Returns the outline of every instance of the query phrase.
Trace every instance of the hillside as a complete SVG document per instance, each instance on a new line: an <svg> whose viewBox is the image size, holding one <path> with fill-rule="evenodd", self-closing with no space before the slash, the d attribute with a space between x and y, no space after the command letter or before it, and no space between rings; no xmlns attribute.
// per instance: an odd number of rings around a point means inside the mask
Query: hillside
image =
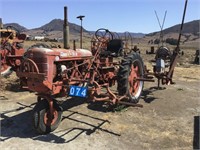
<svg viewBox="0 0 200 150"><path fill-rule="evenodd" d="M53 19L53 20L46 24L41 26L41 27L36 28L32 29L29 30L24 27L19 25L20 24L15 23L11 23L3 25L5 26L5 27L9 25L13 25L16 29L22 32L23 31L25 31L26 34L34 36L39 35L46 36L50 38L60 38L62 37L63 25L64 21L61 19ZM79 35L81 27L79 25L72 23L69 22L69 25L70 35L76 36ZM142 33L131 33L130 32L131 36L139 38L143 37L146 34ZM90 35L95 33L95 31L89 31L83 28L83 32L88 33L85 35ZM125 33L116 33L120 36L124 34Z"/></svg>
<svg viewBox="0 0 200 150"><path fill-rule="evenodd" d="M61 19L55 19L46 24L38 28L32 29L35 30L42 30L46 32L57 31L63 31L63 27L64 21ZM69 22L69 25L70 33L73 34L79 33L81 28L80 26ZM88 32L84 29L83 27L83 32Z"/></svg>
<svg viewBox="0 0 200 150"><path fill-rule="evenodd" d="M26 34L31 36L35 36L39 35L40 36L44 36L48 38L54 39L55 38L62 38L63 34L62 32L63 30L63 25L64 21L61 19L53 19L53 20L46 24L40 27L28 30L27 28L20 25L16 23L9 23L4 25L4 27L10 26L14 26L15 28L21 32L25 32ZM183 33L184 34L186 34L186 40L192 40L197 39L199 38L199 34L200 20L193 20L195 21L188 22L184 24ZM163 30L165 38L167 37L172 38L177 38L177 34L179 33L180 25L181 24L178 24L164 30ZM74 39L78 39L80 34L80 26L69 22L70 36ZM158 37L159 37L159 32L152 32L154 33L147 34L145 37L149 37L149 39L154 39ZM83 28L84 36L91 37L91 35L95 33L95 31L91 31L84 29ZM129 33L135 38L142 38L146 34L140 33ZM123 34L121 33L116 33L120 36ZM111 29L110 29L111 31L113 30ZM187 37L191 36L190 37L190 38Z"/></svg>
<svg viewBox="0 0 200 150"><path fill-rule="evenodd" d="M194 35L198 35L199 33L200 24L200 20L195 20L190 22L184 23L182 34L183 32L183 34L187 34L189 33ZM179 33L180 28L181 24L177 24L179 25L175 25L171 27L167 28L163 30L164 35L171 33ZM160 32L160 31L156 32L154 32L146 35L149 36L154 35Z"/></svg>
<svg viewBox="0 0 200 150"><path fill-rule="evenodd" d="M12 26L13 27L20 32L23 32L28 30L26 27L22 26L17 23L6 23L8 24L4 24L3 27L6 28L9 26Z"/></svg>
<svg viewBox="0 0 200 150"><path fill-rule="evenodd" d="M183 31L182 33L190 33L195 35L199 33L200 21L200 20L193 20L195 21L188 22L184 24ZM171 32L172 33L178 33L180 28L181 24L180 24L173 26L164 30L165 35L166 34Z"/></svg>

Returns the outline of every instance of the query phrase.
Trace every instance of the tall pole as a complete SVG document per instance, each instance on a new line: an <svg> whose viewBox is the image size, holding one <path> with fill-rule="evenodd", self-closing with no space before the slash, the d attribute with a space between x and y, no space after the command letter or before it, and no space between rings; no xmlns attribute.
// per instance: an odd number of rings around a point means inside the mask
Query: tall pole
<svg viewBox="0 0 200 150"><path fill-rule="evenodd" d="M178 54L180 52L180 48L179 45L180 47L180 42L183 28L186 11L187 5L188 0L185 0L184 12L183 13L182 21L180 29L179 34L177 45L174 51L173 52L172 59L171 57L172 64L171 62L170 68L168 73L167 78L172 79L173 75L173 72L176 65L177 64Z"/></svg>
<svg viewBox="0 0 200 150"><path fill-rule="evenodd" d="M65 5L64 10L64 18L63 31L63 35L64 47L65 49L69 49L70 48L69 43L69 28L67 14L67 8Z"/></svg>
<svg viewBox="0 0 200 150"><path fill-rule="evenodd" d="M82 22L82 18L81 21L81 27L80 40L80 47L82 50L82 41L83 31Z"/></svg>
<svg viewBox="0 0 200 150"><path fill-rule="evenodd" d="M80 38L80 47L82 50L82 42L83 32L82 21L85 16L83 16L79 15L81 16L76 17L81 20L81 25Z"/></svg>
<svg viewBox="0 0 200 150"><path fill-rule="evenodd" d="M0 29L3 29L2 17L1 19L0 17Z"/></svg>

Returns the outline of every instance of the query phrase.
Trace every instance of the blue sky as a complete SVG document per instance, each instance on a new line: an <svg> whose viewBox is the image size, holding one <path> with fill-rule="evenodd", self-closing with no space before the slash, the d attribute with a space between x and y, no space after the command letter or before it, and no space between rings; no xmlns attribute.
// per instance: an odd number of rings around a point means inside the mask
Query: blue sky
<svg viewBox="0 0 200 150"><path fill-rule="evenodd" d="M132 32L137 32L148 33L160 30L154 11L156 10L161 22L162 22L166 10L167 14L164 26L164 28L167 28L177 24L180 24L182 17L185 0L0 0L0 16L3 20L4 23L8 23L15 22L29 29L39 27L49 22L53 19L63 19L63 11L64 5L68 7L68 21L80 25L80 21L76 17L80 15L85 15L85 18L83 20L83 27L87 30L94 31L100 28L107 28L112 31L119 32L123 32L127 31ZM195 20L200 19L200 0L188 0L188 5L185 20L187 22Z"/></svg>

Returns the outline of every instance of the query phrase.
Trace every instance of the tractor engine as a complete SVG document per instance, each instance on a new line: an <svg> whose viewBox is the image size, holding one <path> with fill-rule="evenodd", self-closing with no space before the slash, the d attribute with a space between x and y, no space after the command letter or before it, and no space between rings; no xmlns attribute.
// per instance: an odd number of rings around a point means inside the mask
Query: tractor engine
<svg viewBox="0 0 200 150"><path fill-rule="evenodd" d="M82 80L85 74L86 74L86 70L87 68L85 67L90 61L92 57L92 53L88 50L82 49L70 50L72 49L65 50L67 49L61 49L45 47L41 47L37 46L33 46L30 48L28 50L24 55L24 60L20 68L20 71L17 72L17 75L23 80L27 80L27 85L29 89L29 90L40 93L52 94L53 95L60 93L63 89L64 85L66 85L70 83L72 84L76 84L76 81L72 79Z"/></svg>

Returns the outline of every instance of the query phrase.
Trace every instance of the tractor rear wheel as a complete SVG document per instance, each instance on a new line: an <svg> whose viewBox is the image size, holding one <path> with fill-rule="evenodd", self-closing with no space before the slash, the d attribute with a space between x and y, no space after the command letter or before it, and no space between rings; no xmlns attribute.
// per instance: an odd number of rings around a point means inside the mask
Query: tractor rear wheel
<svg viewBox="0 0 200 150"><path fill-rule="evenodd" d="M49 123L48 119L50 114L48 101L44 99L39 101L38 102L35 106L33 110L33 121L34 127L37 131L37 132L41 134L45 134L49 133L53 131L57 128L61 121L62 117L62 108L54 101L53 107L54 105L53 112L53 117L50 123Z"/></svg>
<svg viewBox="0 0 200 150"><path fill-rule="evenodd" d="M139 101L140 96L141 96L144 84L144 81L142 81L138 80L138 79L143 77L144 73L143 61L138 53L134 52L134 53L129 54L122 62L119 68L118 74L118 78L117 83L118 81L118 85L117 89L120 96L127 95L129 98L129 102L136 103L140 102Z"/></svg>

